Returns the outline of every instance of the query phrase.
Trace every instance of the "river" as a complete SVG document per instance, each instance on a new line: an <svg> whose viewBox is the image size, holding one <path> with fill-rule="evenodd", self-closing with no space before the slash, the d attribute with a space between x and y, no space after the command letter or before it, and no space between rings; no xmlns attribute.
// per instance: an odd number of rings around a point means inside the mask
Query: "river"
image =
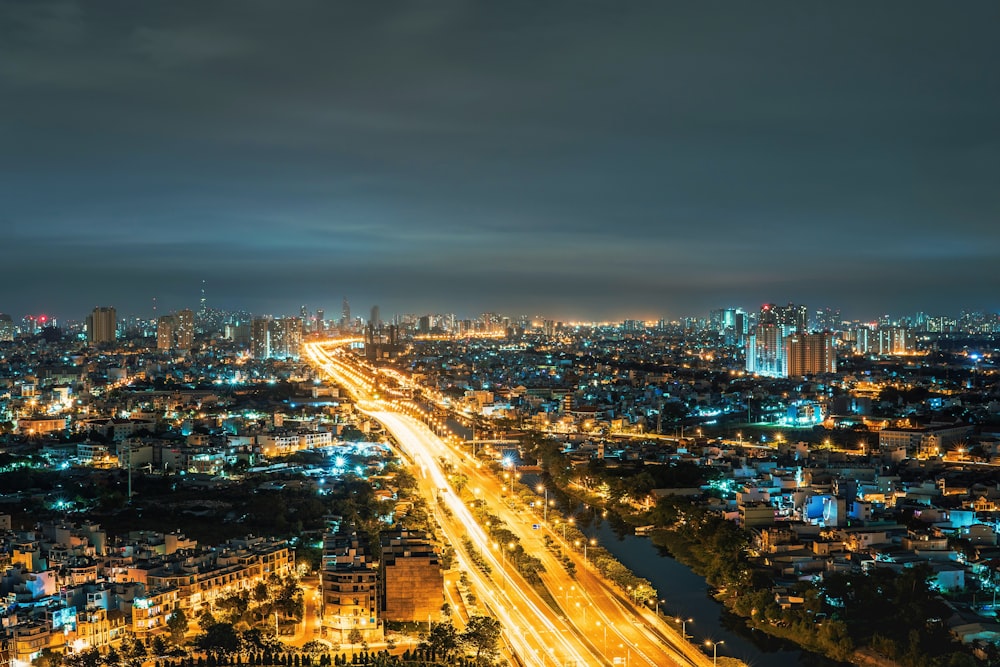
<svg viewBox="0 0 1000 667"><path fill-rule="evenodd" d="M708 587L704 579L679 562L664 553L647 538L634 536L626 525L620 524L617 532L609 522L598 519L599 524L578 525L590 535L596 537L600 544L637 575L650 581L665 602L661 607L668 615L694 619L685 626L687 634L693 636L692 642L702 643L707 639L726 642L718 646L719 654L738 658L755 667L836 667L842 664L802 650L790 643L747 628L743 620L731 614L708 594Z"/></svg>

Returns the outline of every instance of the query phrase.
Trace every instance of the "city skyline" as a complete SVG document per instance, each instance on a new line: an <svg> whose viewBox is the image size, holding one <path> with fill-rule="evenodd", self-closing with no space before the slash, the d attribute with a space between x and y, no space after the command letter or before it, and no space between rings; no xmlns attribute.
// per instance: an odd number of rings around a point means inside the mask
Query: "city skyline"
<svg viewBox="0 0 1000 667"><path fill-rule="evenodd" d="M772 301L838 307L851 319L919 311L1000 310L990 275L1000 249L1000 201L997 197L1000 89L988 64L1000 60L995 32L1000 6L986 2L965 3L961 12L929 2L807 7L790 1L743 7L675 7L660 3L607 6L449 3L411 9L315 2L114 5L0 1L0 92L5 242L0 249L7 284L0 311L15 314L46 312L79 320L96 305L113 305L121 313L147 313L196 308L202 279L213 307L287 314L305 302L333 314L343 293L363 312L378 303L384 313L495 311L581 320L659 319Z"/></svg>
<svg viewBox="0 0 1000 667"><path fill-rule="evenodd" d="M513 320L551 321L569 325L612 325L631 322L643 322L647 324L693 320L708 322L722 312L739 313L755 321L758 316L758 308L782 307L786 304L777 298L756 305L731 303L725 306L704 307L697 311L682 313L662 313L643 316L627 312L616 318L558 317L549 310L530 312L523 309L508 312L484 307L477 310L461 311L445 307L434 311L404 310L398 312L385 310L377 303L371 305L371 310L382 310L379 321L386 324L414 320L423 317L451 317L457 320L479 320L486 316L504 317ZM834 321L845 324L874 325L881 323L904 324L910 321L943 320L957 322L970 316L982 319L1000 318L1000 313L981 308L929 310L857 313L846 312L832 304L795 304L789 300L787 306L801 308L809 330L836 329L829 324ZM0 311L0 316L10 317L13 322L34 321L39 329L46 326L83 325L93 311L108 308L118 311L118 320L122 323L141 320L154 324L159 320L170 319L195 309L182 303L177 307L166 308L163 304L153 304L143 311L123 311L110 303L77 308L67 312L42 311L37 309L24 313ZM254 311L241 307L217 307L206 300L202 303L209 313L249 323L248 317L278 320L297 316L304 320L323 314L324 321L334 327L343 320L342 312L324 303L306 304L287 299L284 306L272 311ZM356 308L350 322L371 322L369 308L364 304L356 304Z"/></svg>

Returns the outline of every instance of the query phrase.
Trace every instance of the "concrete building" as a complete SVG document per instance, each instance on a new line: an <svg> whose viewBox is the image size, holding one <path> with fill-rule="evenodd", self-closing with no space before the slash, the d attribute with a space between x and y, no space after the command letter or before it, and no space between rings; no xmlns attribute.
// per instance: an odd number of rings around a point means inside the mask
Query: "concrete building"
<svg viewBox="0 0 1000 667"><path fill-rule="evenodd" d="M87 318L87 334L89 343L96 345L115 342L117 335L117 321L116 310L113 306L95 307L91 313Z"/></svg>
<svg viewBox="0 0 1000 667"><path fill-rule="evenodd" d="M251 325L250 338L250 349L251 357L258 360L270 358L271 354L270 320L263 318L252 319Z"/></svg>
<svg viewBox="0 0 1000 667"><path fill-rule="evenodd" d="M783 360L785 377L797 377L829 373L836 373L836 355L834 347L834 338L832 334L825 332L819 333L797 333L787 336L784 340L784 356Z"/></svg>
<svg viewBox="0 0 1000 667"><path fill-rule="evenodd" d="M321 616L324 633L334 641L347 644L355 630L367 641L380 640L383 635L378 609L378 574L369 559L368 551L365 544L353 526L332 530L324 535L322 562L320 581L322 596Z"/></svg>
<svg viewBox="0 0 1000 667"><path fill-rule="evenodd" d="M438 617L443 601L444 583L439 558L428 534L404 530L385 531L381 536L382 560L380 571L381 583L382 615L385 620L419 622Z"/></svg>
<svg viewBox="0 0 1000 667"><path fill-rule="evenodd" d="M185 309L178 312L176 316L177 325L176 334L176 348L184 350L189 350L193 347L194 341L194 313L189 309Z"/></svg>
<svg viewBox="0 0 1000 667"><path fill-rule="evenodd" d="M747 338L746 353L746 370L750 373L772 377L780 377L784 372L784 349L782 331L782 327L774 323L767 322L759 324Z"/></svg>

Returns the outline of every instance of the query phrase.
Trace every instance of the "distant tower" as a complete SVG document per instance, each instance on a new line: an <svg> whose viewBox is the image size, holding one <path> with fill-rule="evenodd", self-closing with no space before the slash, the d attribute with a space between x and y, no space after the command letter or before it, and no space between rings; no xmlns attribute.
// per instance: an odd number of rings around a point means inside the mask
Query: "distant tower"
<svg viewBox="0 0 1000 667"><path fill-rule="evenodd" d="M324 317L325 319L325 311L322 309L318 309L316 312L316 320L314 329L318 332L323 332L325 328Z"/></svg>
<svg viewBox="0 0 1000 667"><path fill-rule="evenodd" d="M201 292L199 310L199 317L203 319L207 316L207 310L206 287L205 288L206 283L204 279L201 282Z"/></svg>
<svg viewBox="0 0 1000 667"><path fill-rule="evenodd" d="M369 324L377 329L381 323L380 310L378 305L373 305L371 308Z"/></svg>
<svg viewBox="0 0 1000 667"><path fill-rule="evenodd" d="M341 328L345 329L351 326L351 311L349 302L346 296L342 299L342 307Z"/></svg>
<svg viewBox="0 0 1000 667"><path fill-rule="evenodd" d="M106 306L104 307L95 307L87 319L87 327L88 341L95 345L114 342L117 336L117 323L116 310L114 307Z"/></svg>

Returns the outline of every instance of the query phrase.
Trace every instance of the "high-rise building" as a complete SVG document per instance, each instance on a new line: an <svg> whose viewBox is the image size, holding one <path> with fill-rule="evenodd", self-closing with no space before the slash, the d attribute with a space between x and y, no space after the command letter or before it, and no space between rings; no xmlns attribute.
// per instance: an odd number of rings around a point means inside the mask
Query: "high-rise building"
<svg viewBox="0 0 1000 667"><path fill-rule="evenodd" d="M318 309L316 312L316 320L314 328L314 331L321 333L325 331L325 311L322 309Z"/></svg>
<svg viewBox="0 0 1000 667"><path fill-rule="evenodd" d="M176 316L177 323L176 336L176 346L178 349L189 350L194 347L194 313L189 309L185 309L178 312Z"/></svg>
<svg viewBox="0 0 1000 667"><path fill-rule="evenodd" d="M116 310L113 306L95 307L92 312L87 318L87 330L88 340L91 344L96 345L114 342L117 337L117 323Z"/></svg>
<svg viewBox="0 0 1000 667"><path fill-rule="evenodd" d="M352 327L351 315L351 308L348 300L345 295L342 301L342 311L341 316L340 327L343 331Z"/></svg>
<svg viewBox="0 0 1000 667"><path fill-rule="evenodd" d="M270 327L271 320L264 318L256 318L251 321L250 342L250 349L251 357L258 360L270 358L271 354Z"/></svg>
<svg viewBox="0 0 1000 667"><path fill-rule="evenodd" d="M915 340L913 332L903 327L891 326L887 326L878 328L877 335L877 343L876 350L879 355L903 355L911 353L915 350Z"/></svg>
<svg viewBox="0 0 1000 667"><path fill-rule="evenodd" d="M787 336L784 340L784 370L783 375L787 377L797 377L836 372L836 355L834 345L834 335L828 332L818 333L797 333Z"/></svg>
<svg viewBox="0 0 1000 667"><path fill-rule="evenodd" d="M790 302L787 306L775 308L778 324L784 328L785 335L795 332L806 332L808 329L808 308L804 305L797 305Z"/></svg>
<svg viewBox="0 0 1000 667"><path fill-rule="evenodd" d="M380 310L378 305L373 305L371 308L370 315L369 324L376 328L380 326L381 324Z"/></svg>
<svg viewBox="0 0 1000 667"><path fill-rule="evenodd" d="M225 325L224 333L225 338L238 345L246 347L250 345L251 337L251 323L238 321L233 323Z"/></svg>
<svg viewBox="0 0 1000 667"><path fill-rule="evenodd" d="M295 317L286 317L271 321L270 329L270 345L269 356L281 358L298 358L301 350L303 330L302 319Z"/></svg>
<svg viewBox="0 0 1000 667"><path fill-rule="evenodd" d="M748 372L766 376L779 377L784 374L784 364L783 360L784 352L782 327L773 321L765 321L759 324L747 338L746 349L746 368ZM762 309L761 313L770 315L771 311Z"/></svg>
<svg viewBox="0 0 1000 667"><path fill-rule="evenodd" d="M157 318L157 349L163 351L174 349L176 339L177 319L175 315L164 315Z"/></svg>
<svg viewBox="0 0 1000 667"><path fill-rule="evenodd" d="M0 313L0 342L8 342L14 340L15 328L13 321L10 315L4 313Z"/></svg>

